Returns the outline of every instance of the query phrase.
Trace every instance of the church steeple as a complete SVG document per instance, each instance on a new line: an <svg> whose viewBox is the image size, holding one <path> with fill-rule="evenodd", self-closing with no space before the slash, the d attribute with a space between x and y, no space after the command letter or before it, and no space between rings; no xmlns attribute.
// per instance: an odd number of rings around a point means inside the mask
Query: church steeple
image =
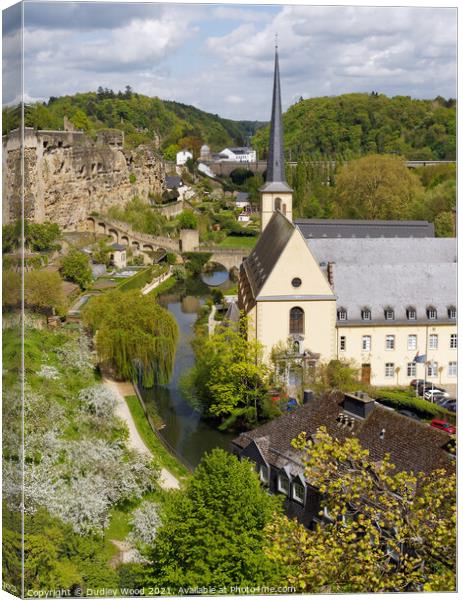
<svg viewBox="0 0 463 600"><path fill-rule="evenodd" d="M292 190L286 182L285 171L283 130L279 65L278 47L276 44L275 49L275 60L272 105L270 128L269 151L267 166L266 182L260 190L262 193L262 231L276 209L284 213L292 221Z"/></svg>
<svg viewBox="0 0 463 600"><path fill-rule="evenodd" d="M283 144L283 130L282 119L281 96L279 67L278 46L275 46L275 54L274 77L273 87L272 108L270 130L269 157L268 155L266 183L286 183Z"/></svg>

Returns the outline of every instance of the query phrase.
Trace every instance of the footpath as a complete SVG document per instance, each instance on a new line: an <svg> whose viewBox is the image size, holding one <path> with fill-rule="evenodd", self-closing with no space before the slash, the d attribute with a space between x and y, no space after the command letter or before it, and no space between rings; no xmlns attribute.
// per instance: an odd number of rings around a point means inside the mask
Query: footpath
<svg viewBox="0 0 463 600"><path fill-rule="evenodd" d="M131 395L135 396L136 392L132 384L128 382L118 382L104 377L103 383L115 392L118 400L115 411L116 415L120 418L127 424L129 432L128 446L133 449L143 454L153 455L141 438L124 397ZM160 487L164 489L179 489L180 485L178 480L171 472L164 468L161 468L159 483Z"/></svg>

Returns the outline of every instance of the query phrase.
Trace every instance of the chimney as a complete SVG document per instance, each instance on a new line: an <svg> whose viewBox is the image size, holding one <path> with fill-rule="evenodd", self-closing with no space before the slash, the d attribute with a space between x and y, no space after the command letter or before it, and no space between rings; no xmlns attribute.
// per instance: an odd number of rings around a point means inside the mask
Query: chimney
<svg viewBox="0 0 463 600"><path fill-rule="evenodd" d="M331 286L334 285L334 268L335 262L328 262L327 267L327 275L328 281Z"/></svg>
<svg viewBox="0 0 463 600"><path fill-rule="evenodd" d="M358 392L354 394L350 394L346 393L344 396L343 406L344 410L356 416L364 419L368 417L373 410L375 405L375 401L371 398L364 392Z"/></svg>

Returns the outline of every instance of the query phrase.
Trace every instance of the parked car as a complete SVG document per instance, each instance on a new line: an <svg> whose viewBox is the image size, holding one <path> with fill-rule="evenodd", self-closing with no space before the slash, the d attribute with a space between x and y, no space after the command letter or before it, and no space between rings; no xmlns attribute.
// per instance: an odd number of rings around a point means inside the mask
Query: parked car
<svg viewBox="0 0 463 600"><path fill-rule="evenodd" d="M456 434L456 427L443 420L439 419L433 419L430 424L430 426L446 432L451 435Z"/></svg>
<svg viewBox="0 0 463 600"><path fill-rule="evenodd" d="M398 411L399 413L400 414L408 417L415 420L420 421L421 421L420 417L411 411L404 409Z"/></svg>
<svg viewBox="0 0 463 600"><path fill-rule="evenodd" d="M443 408L452 412L456 412L456 399L449 398L445 398L441 401L437 403Z"/></svg>
<svg viewBox="0 0 463 600"><path fill-rule="evenodd" d="M439 399L446 398L450 398L450 394L446 391L442 391L441 389L440 389L435 388L427 390L424 394L424 398L431 401L436 401Z"/></svg>
<svg viewBox="0 0 463 600"><path fill-rule="evenodd" d="M422 379L414 379L410 382L410 386L414 388L415 388L420 385L422 385L426 382Z"/></svg>
<svg viewBox="0 0 463 600"><path fill-rule="evenodd" d="M437 386L432 383L426 382L426 384L420 384L417 386L418 394L423 396L423 392L426 392L431 390L435 390L436 392L440 392L444 394L448 392L443 388L438 386Z"/></svg>

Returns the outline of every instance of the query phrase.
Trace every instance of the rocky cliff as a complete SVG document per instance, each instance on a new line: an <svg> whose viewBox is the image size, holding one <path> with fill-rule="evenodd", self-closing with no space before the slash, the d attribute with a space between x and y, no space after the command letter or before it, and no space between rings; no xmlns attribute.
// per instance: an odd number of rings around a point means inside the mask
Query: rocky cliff
<svg viewBox="0 0 463 600"><path fill-rule="evenodd" d="M160 193L164 190L165 171L162 159L150 148L142 146L130 151L123 149L123 134L118 132L101 132L95 141L80 131L37 131L27 127L24 132L24 194L25 216L36 222L52 221L58 223L64 230L74 230L93 212L101 212L113 205L123 205L135 196L148 200L150 194ZM21 141L20 132L16 130L3 138L3 223L9 222L20 216L22 190L21 181Z"/></svg>

